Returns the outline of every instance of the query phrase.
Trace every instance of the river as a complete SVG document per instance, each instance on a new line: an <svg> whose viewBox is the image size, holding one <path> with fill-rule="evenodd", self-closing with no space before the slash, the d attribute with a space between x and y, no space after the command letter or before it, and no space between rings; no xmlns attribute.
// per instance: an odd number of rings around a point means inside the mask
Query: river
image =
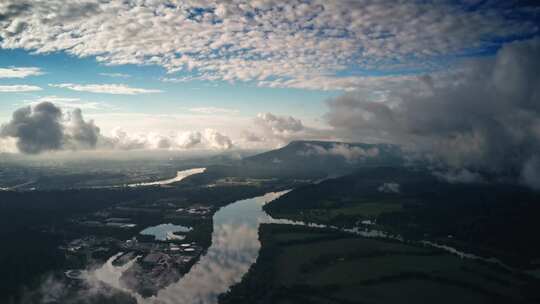
<svg viewBox="0 0 540 304"><path fill-rule="evenodd" d="M152 186L165 185L166 185L181 181L191 175L203 173L206 169L207 168L193 168L195 169L191 169L180 171L178 171L176 177L164 180L150 182L134 183L125 185L125 186L130 187Z"/></svg>
<svg viewBox="0 0 540 304"><path fill-rule="evenodd" d="M217 303L218 295L225 292L233 285L241 281L242 277L256 261L261 245L258 238L258 231L260 223L284 222L270 218L262 209L265 204L279 197L288 191L268 193L262 196L238 201L222 208L213 215L213 226L212 243L207 251L185 276L178 281L159 291L156 295L149 298L144 298L134 292L118 286L116 279L111 285L110 280L100 280L104 283L130 293L139 303L150 304L208 304ZM100 268L95 271L99 274L104 273L114 273L113 278L120 277L127 268L112 266L112 261L119 256L115 255Z"/></svg>
<svg viewBox="0 0 540 304"><path fill-rule="evenodd" d="M258 236L258 230L261 223L271 223L295 225L334 229L367 237L386 238L403 241L400 236L389 235L381 231L362 229L351 229L343 230L336 227L310 223L278 219L273 219L261 209L265 204L279 197L288 191L268 193L262 196L238 201L222 208L213 215L213 226L212 243L207 251L185 276L178 281L159 291L156 295L149 298L144 298L132 291L129 291L140 304L215 304L219 295L229 290L230 287L239 282L249 269L256 261L261 245ZM479 259L498 264L502 263L461 252L453 248L426 242L422 242L426 246L435 247L464 258ZM104 266L107 272L111 272L111 262L117 256L113 256ZM117 274L113 277L119 277L126 267L116 267ZM118 288L118 284L111 284L103 279L103 282Z"/></svg>

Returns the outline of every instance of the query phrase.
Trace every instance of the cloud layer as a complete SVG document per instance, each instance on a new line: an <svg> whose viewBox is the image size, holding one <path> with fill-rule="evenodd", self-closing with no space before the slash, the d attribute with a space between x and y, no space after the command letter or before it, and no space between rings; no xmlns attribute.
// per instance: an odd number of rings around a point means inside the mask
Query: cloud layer
<svg viewBox="0 0 540 304"><path fill-rule="evenodd" d="M33 107L29 106L18 109L13 114L11 121L6 124L1 126L0 133L0 137L11 137L16 139L16 144L19 151L28 154L37 154L42 152L60 150L69 147L73 149L78 147L93 148L96 146L99 129L94 125L92 121L87 122L83 119L81 111L77 109L68 114L68 118L64 120L61 109L49 102L42 102Z"/></svg>
<svg viewBox="0 0 540 304"><path fill-rule="evenodd" d="M376 157L379 155L379 151L377 147L369 148L364 149L364 148L352 146L348 144L335 144L328 148L321 146L313 144L307 144L307 150L301 152L301 155L308 156L312 155L331 156L339 156L343 157L346 161L350 162L354 162L368 158Z"/></svg>
<svg viewBox="0 0 540 304"><path fill-rule="evenodd" d="M75 91L87 92L96 93L111 94L122 95L132 95L154 93L159 93L163 91L152 89L135 88L122 84L81 84L63 83L60 84L49 84L50 87L63 88Z"/></svg>
<svg viewBox="0 0 540 304"><path fill-rule="evenodd" d="M461 75L460 81L441 83L428 76L418 80L425 84L425 89L416 91L391 91L384 102L373 101L359 93L350 93L331 100L327 103L330 109L326 116L328 122L338 132L355 140L369 138L399 143L430 152L445 163L455 167L464 167L497 172L512 175L522 175L525 182L536 187L537 175L531 172L540 172L540 167L535 157L540 149L540 60L540 40L529 40L505 45L497 54L495 58L476 61L468 64L471 68Z"/></svg>
<svg viewBox="0 0 540 304"><path fill-rule="evenodd" d="M179 132L178 134L166 135L151 132L143 134L130 134L121 129L117 128L108 136L102 134L99 127L95 125L94 121L84 119L81 109L68 107L69 111L64 113L60 107L49 101L44 101L20 108L13 113L11 121L0 127L0 143L5 143L14 139L18 151L27 154L37 154L50 151L71 150L127 150L160 149L176 150L197 148L204 149L226 150L234 147L232 140L227 136L213 129L207 128L202 133L198 131Z"/></svg>
<svg viewBox="0 0 540 304"><path fill-rule="evenodd" d="M138 6L128 1L66 1L60 0L40 1L6 0L0 4L0 47L7 49L24 49L42 53L61 51L80 57L96 56L97 60L109 64L154 64L164 67L168 72L192 71L195 78L203 80L254 81L260 85L328 89L347 89L364 82L365 78L358 73L348 76L352 70L359 72L372 70L385 71L432 69L441 63L441 59L481 52L498 45L502 41L538 34L539 28L532 20L537 12L535 7L519 6L512 1L502 3L461 1L399 1L390 7L384 2L372 0L356 1L280 1L268 0L246 1L140 1Z"/></svg>

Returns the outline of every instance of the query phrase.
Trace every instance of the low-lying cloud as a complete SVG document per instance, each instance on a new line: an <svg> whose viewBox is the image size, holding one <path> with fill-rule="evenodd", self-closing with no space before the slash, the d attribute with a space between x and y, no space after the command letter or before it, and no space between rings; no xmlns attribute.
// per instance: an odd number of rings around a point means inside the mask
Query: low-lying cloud
<svg viewBox="0 0 540 304"><path fill-rule="evenodd" d="M373 101L361 94L346 94L327 102L330 109L326 116L327 121L337 132L354 140L370 138L412 146L416 149L429 152L438 160L454 168L468 168L472 170L486 170L506 175L520 177L525 184L534 187L540 187L538 176L540 169L536 156L540 148L540 58L540 39L507 44L499 50L495 58L469 62L466 71L449 83L439 83L435 78L427 76L420 79L425 85L426 90L389 92L386 102Z"/></svg>
<svg viewBox="0 0 540 304"><path fill-rule="evenodd" d="M17 139L17 147L22 153L35 154L45 151L56 150L62 149L64 138L64 129L61 121L62 117L62 111L52 103L45 102L39 104L34 107L27 107L21 108L15 111L10 122L2 126L0 134L3 137L13 137Z"/></svg>
<svg viewBox="0 0 540 304"><path fill-rule="evenodd" d="M29 106L21 108L15 111L10 122L1 126L0 133L0 137L11 137L16 139L16 145L19 151L28 154L36 154L48 151L83 148L90 149L95 148L100 132L99 128L94 125L93 121L85 121L80 110L76 109L68 113L65 117L60 108L49 102L42 102L33 107Z"/></svg>
<svg viewBox="0 0 540 304"><path fill-rule="evenodd" d="M315 144L306 144L307 149L304 151L300 151L299 153L304 156L318 155L321 156L338 156L343 157L346 161L351 162L355 162L364 159L373 157L377 157L379 155L379 151L377 147L367 148L365 149L360 147L352 146L348 144L334 144L330 147L325 147Z"/></svg>
<svg viewBox="0 0 540 304"><path fill-rule="evenodd" d="M435 171L433 174L440 179L452 184L461 183L478 183L483 182L483 178L480 174L476 172L472 172L464 168L450 170L441 172Z"/></svg>
<svg viewBox="0 0 540 304"><path fill-rule="evenodd" d="M85 120L81 109L75 108L64 113L60 107L51 102L40 102L17 109L9 122L0 127L0 139L4 142L14 140L18 151L25 154L38 154L43 152L69 150L73 151L80 150L131 150L156 149L179 150L196 148L201 149L228 150L234 147L233 141L226 135L216 130L208 128L202 132L196 131L187 131L174 134L160 134L153 132L141 134L131 134L120 128L115 128L110 135L104 135L93 120Z"/></svg>
<svg viewBox="0 0 540 304"><path fill-rule="evenodd" d="M384 183L377 188L378 191L384 193L399 193L401 192L400 188L400 184L393 182L386 182L388 183Z"/></svg>
<svg viewBox="0 0 540 304"><path fill-rule="evenodd" d="M275 115L271 113L259 113L254 121L260 126L267 132L277 137L287 137L293 134L304 130L304 125L300 120L295 118L291 116L281 116Z"/></svg>
<svg viewBox="0 0 540 304"><path fill-rule="evenodd" d="M224 150L232 148L233 146L232 142L229 137L226 136L213 129L206 129L204 133L204 137L207 142L209 146L209 147L221 150Z"/></svg>

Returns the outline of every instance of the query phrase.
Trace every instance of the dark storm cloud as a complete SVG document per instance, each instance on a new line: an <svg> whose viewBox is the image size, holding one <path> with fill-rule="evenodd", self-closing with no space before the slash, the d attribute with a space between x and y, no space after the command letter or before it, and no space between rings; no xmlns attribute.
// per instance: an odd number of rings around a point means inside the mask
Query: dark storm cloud
<svg viewBox="0 0 540 304"><path fill-rule="evenodd" d="M69 121L70 121L67 129L69 132L66 136L72 143L74 145L78 147L89 148L95 148L96 144L100 135L100 129L96 126L92 120L86 122L83 118L81 109L75 109L69 114L70 118Z"/></svg>
<svg viewBox="0 0 540 304"><path fill-rule="evenodd" d="M326 117L330 125L348 136L358 140L367 137L413 145L418 148L430 151L451 166L493 170L500 173L520 175L526 184L540 187L538 176L540 171L540 166L535 159L540 150L540 72L540 39L510 43L501 48L493 60L481 60L469 64L469 69L458 82L440 85L430 77L419 79L426 84L427 90L414 92L391 92L391 102L384 103L371 101L359 94L347 94L329 101L330 110Z"/></svg>
<svg viewBox="0 0 540 304"><path fill-rule="evenodd" d="M17 139L17 147L21 152L29 154L36 154L44 151L57 150L61 149L63 143L64 129L61 122L62 116L61 110L53 104L49 102L44 102L32 107L28 106L17 110L13 113L12 120L8 123L2 126L0 131L0 135L4 137L13 137Z"/></svg>
<svg viewBox="0 0 540 304"><path fill-rule="evenodd" d="M43 102L33 106L29 106L18 109L13 113L11 121L1 127L0 132L0 137L11 137L17 139L17 147L20 152L28 154L37 154L42 152L69 149L73 150L83 148L87 149L95 147L100 136L99 128L94 125L93 121L86 122L83 118L81 110L76 109L68 114L65 120L61 109L52 103L48 102Z"/></svg>

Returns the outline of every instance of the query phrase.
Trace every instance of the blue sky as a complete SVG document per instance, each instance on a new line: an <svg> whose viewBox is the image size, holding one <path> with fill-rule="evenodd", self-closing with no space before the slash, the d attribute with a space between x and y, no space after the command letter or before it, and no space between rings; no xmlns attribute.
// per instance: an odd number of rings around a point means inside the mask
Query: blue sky
<svg viewBox="0 0 540 304"><path fill-rule="evenodd" d="M191 108L211 107L235 110L241 114L254 116L258 113L268 111L308 118L320 117L324 112L324 100L339 94L339 90L333 91L305 90L290 88L262 88L251 82L240 82L193 80L188 82L174 83L160 81L164 77L171 77L163 67L144 65L127 65L111 66L98 63L94 57L78 58L61 52L50 54L36 54L23 50L0 50L0 67L39 67L43 75L26 77L23 82L19 79L0 79L0 85L13 85L21 83L38 86L43 90L34 92L2 93L1 113L4 118L27 101L47 96L59 96L103 103L115 107L103 109L107 111L161 114L183 112ZM55 83L100 84L124 84L132 87L161 90L161 93L133 95L116 95L73 91L49 86ZM186 77L190 73L175 73L173 77Z"/></svg>
<svg viewBox="0 0 540 304"><path fill-rule="evenodd" d="M69 124L69 112L81 108L85 120L92 119L103 136L123 135L133 141L147 140L142 138L200 138L212 142L201 134L219 134L232 143L224 146L275 146L298 137L342 139L342 134L325 132L334 127L328 124L329 102L341 96L354 95L362 99L392 105L400 101L392 98L393 92L417 91L426 89L425 77L438 86L450 85L458 74L470 68L468 62L493 57L501 47L516 41L533 39L538 36L539 7L512 1L402 1L389 6L385 1L329 1L315 0L281 1L267 0L222 2L218 1L71 1L57 0L45 1L5 0L0 5L0 123L8 123L13 112L19 108L48 101L61 108L66 117L61 123Z"/></svg>

